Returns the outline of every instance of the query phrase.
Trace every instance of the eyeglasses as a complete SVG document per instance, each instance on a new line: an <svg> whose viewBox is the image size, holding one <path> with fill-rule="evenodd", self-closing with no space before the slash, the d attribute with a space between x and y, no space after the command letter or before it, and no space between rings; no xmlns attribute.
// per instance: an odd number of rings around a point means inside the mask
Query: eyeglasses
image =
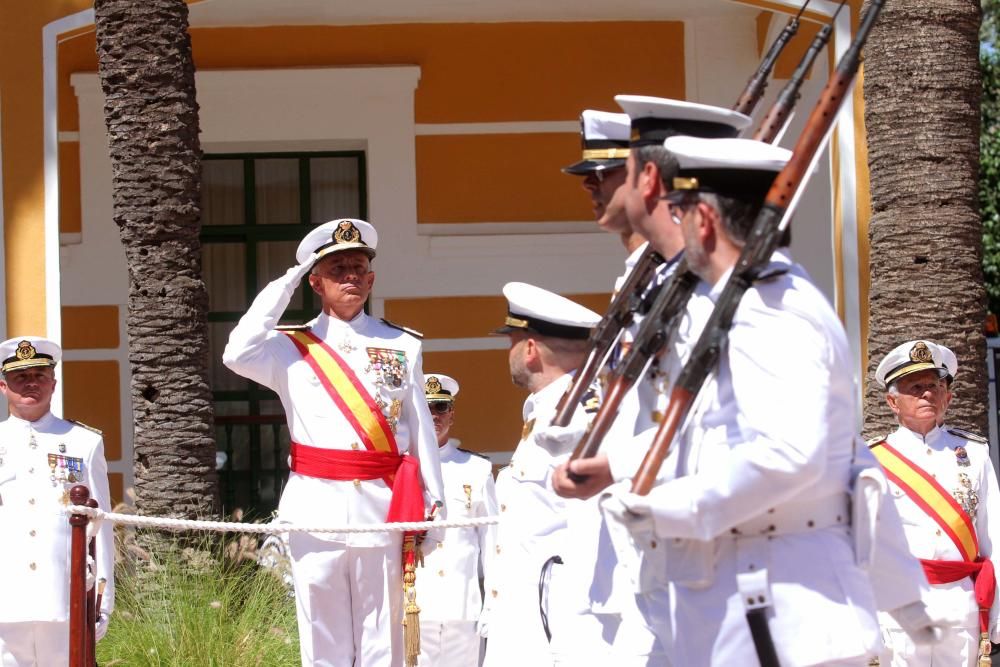
<svg viewBox="0 0 1000 667"><path fill-rule="evenodd" d="M690 208L697 205L698 200L690 200L672 201L669 195L662 197L667 203L672 222L677 225L681 225L683 216Z"/></svg>
<svg viewBox="0 0 1000 667"><path fill-rule="evenodd" d="M427 403L431 413L441 414L445 414L451 411L453 407L451 401L436 401Z"/></svg>

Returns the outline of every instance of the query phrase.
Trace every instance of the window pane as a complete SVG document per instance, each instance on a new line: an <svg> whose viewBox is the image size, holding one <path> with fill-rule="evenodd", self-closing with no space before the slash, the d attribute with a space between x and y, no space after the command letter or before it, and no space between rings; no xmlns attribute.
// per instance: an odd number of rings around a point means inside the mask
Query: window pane
<svg viewBox="0 0 1000 667"><path fill-rule="evenodd" d="M204 225L244 225L245 210L244 205L243 160L202 160L202 216Z"/></svg>
<svg viewBox="0 0 1000 667"><path fill-rule="evenodd" d="M269 224L296 224L300 223L298 159L259 159L254 161L255 171L256 221L259 225Z"/></svg>
<svg viewBox="0 0 1000 667"><path fill-rule="evenodd" d="M257 245L257 287L258 291L271 281L281 276L291 267L296 265L295 253L300 240L293 241L284 241L262 242ZM303 305L303 289L308 289L308 284L304 278L302 285L293 295L287 309L301 309Z"/></svg>
<svg viewBox="0 0 1000 667"><path fill-rule="evenodd" d="M246 390L248 386L248 380L236 374L224 366L222 362L222 354L229 337L230 332L235 326L235 322L209 322L209 379L210 385L214 391Z"/></svg>
<svg viewBox="0 0 1000 667"><path fill-rule="evenodd" d="M359 199L359 159L354 157L332 157L310 159L311 192L311 223L317 224L337 218L349 217L356 218L360 217Z"/></svg>
<svg viewBox="0 0 1000 667"><path fill-rule="evenodd" d="M209 311L214 312L241 312L245 310L248 302L245 287L245 274L246 270L245 245L241 243L202 243L203 275L209 295Z"/></svg>

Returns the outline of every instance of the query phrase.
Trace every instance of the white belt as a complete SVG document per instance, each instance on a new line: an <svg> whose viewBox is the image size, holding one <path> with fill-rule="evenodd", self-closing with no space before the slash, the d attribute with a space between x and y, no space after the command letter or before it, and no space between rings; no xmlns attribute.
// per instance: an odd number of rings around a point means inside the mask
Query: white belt
<svg viewBox="0 0 1000 667"><path fill-rule="evenodd" d="M728 537L744 537L771 536L807 532L839 525L850 525L850 505L847 493L810 500L788 502L778 507L769 509L764 513L750 520L732 527L729 532Z"/></svg>

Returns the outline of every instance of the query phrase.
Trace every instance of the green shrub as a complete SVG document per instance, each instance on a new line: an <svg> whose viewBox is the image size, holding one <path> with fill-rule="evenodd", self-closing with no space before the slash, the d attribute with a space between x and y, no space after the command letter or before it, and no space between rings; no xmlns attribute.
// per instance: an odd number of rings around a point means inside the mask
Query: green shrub
<svg viewBox="0 0 1000 667"><path fill-rule="evenodd" d="M120 558L116 567L117 599L108 634L97 646L98 663L104 667L120 666L235 667L299 665L299 654L294 601L278 574L256 564L256 539L248 536L228 543L209 537L178 536L159 540L153 556L132 542L119 550Z"/></svg>

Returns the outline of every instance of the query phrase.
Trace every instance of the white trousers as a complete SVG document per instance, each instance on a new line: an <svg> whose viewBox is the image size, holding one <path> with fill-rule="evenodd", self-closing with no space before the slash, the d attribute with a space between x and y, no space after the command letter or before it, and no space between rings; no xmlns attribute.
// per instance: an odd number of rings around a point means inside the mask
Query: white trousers
<svg viewBox="0 0 1000 667"><path fill-rule="evenodd" d="M438 621L421 619L421 651L419 657L419 667L477 667L480 663L481 646L482 640L477 632L475 621L458 620L452 621ZM417 585L419 605L419 578Z"/></svg>
<svg viewBox="0 0 1000 667"><path fill-rule="evenodd" d="M289 545L295 589L302 664L308 667L401 667L403 660L402 626L401 533L392 533L393 541L388 547L355 547L336 542L324 541L304 533L290 533Z"/></svg>
<svg viewBox="0 0 1000 667"><path fill-rule="evenodd" d="M904 631L897 629L883 628L883 640L886 646L886 654L880 657L880 664L885 667L975 667L978 655L978 618L975 635L968 628L960 627L949 628L945 631L940 642L932 645L916 645Z"/></svg>
<svg viewBox="0 0 1000 667"><path fill-rule="evenodd" d="M69 659L69 622L36 622L0 623L0 667L51 667L68 665Z"/></svg>

